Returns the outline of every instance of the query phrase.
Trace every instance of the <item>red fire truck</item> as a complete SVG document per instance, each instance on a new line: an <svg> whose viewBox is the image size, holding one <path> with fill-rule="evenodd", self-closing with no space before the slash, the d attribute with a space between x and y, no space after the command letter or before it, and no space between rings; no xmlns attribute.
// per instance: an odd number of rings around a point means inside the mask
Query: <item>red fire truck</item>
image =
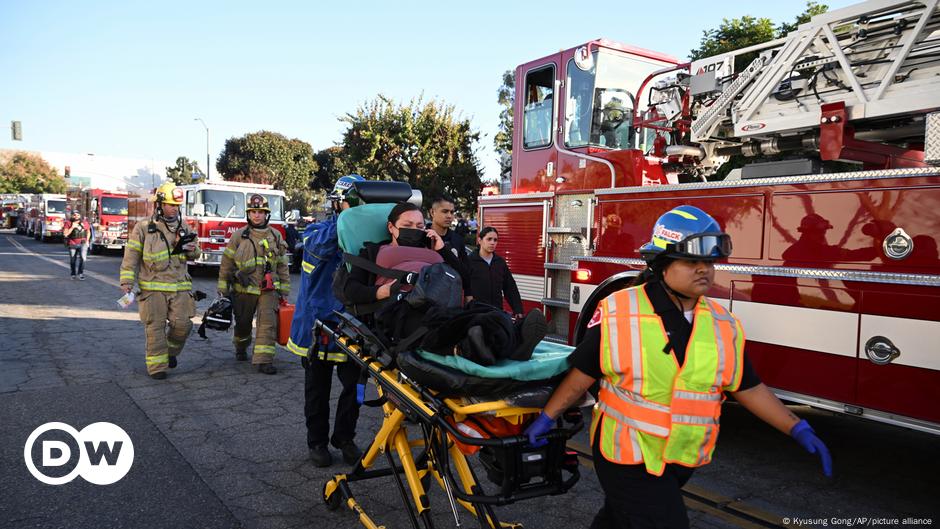
<svg viewBox="0 0 940 529"><path fill-rule="evenodd" d="M747 353L763 380L783 399L940 435L940 255L940 112L940 58L929 49L938 40L936 8L909 1L873 1L820 15L781 40L686 64L659 53L598 39L517 67L510 194L480 197L480 226L495 226L500 232L500 250L510 265L526 304L547 311L553 339L576 344L600 299L625 286L645 266L636 249L648 239L657 216L679 204L696 205L714 216L734 240L732 257L717 265L716 284L709 294L740 316L748 338ZM734 160L738 168L726 174L719 168Z"/></svg>
<svg viewBox="0 0 940 529"><path fill-rule="evenodd" d="M92 223L94 236L92 240L91 250L95 255L105 249L124 249L127 239L128 193L112 192L100 189L82 189L77 195L77 207L88 220Z"/></svg>
<svg viewBox="0 0 940 529"><path fill-rule="evenodd" d="M270 225L285 235L285 195L283 191L274 189L272 185L234 182L207 182L189 185L179 186L185 193L185 202L181 210L186 221L197 234L202 253L192 264L208 266L219 266L223 252L232 233L247 224L246 211L247 198L252 194L259 193L268 199L271 210ZM137 222L148 221L153 213L153 204L150 200L151 194L132 197L129 206L129 230Z"/></svg>

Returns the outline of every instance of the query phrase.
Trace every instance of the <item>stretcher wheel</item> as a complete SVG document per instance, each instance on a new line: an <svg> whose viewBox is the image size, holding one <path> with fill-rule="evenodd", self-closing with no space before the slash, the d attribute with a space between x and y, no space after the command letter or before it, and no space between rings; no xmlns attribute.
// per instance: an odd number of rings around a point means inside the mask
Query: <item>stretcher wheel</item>
<svg viewBox="0 0 940 529"><path fill-rule="evenodd" d="M337 510L342 505L342 500L338 485L333 479L325 483L323 491L323 500L328 510L333 511Z"/></svg>

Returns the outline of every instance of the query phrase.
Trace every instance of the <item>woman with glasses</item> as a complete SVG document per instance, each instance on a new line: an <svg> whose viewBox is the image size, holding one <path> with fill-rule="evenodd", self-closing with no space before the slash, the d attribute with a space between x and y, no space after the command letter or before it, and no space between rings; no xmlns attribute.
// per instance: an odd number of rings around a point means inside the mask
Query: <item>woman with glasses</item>
<svg viewBox="0 0 940 529"><path fill-rule="evenodd" d="M683 205L668 211L656 221L650 241L639 249L648 266L631 286L603 298L589 323L585 336L570 357L571 370L545 406L542 414L525 430L531 444L537 447L547 442L542 437L550 431L559 415L573 404L598 380L600 385L590 431L596 473L605 493L605 501L590 528L653 527L688 528L689 522L680 490L697 467L710 463L718 436L721 405L727 393L766 423L791 436L809 452L819 455L825 475L831 476L831 460L828 450L805 420L800 420L760 381L744 354L745 335L738 319L723 306L705 296L715 280L714 261L731 255L731 241L713 218L699 208Z"/></svg>

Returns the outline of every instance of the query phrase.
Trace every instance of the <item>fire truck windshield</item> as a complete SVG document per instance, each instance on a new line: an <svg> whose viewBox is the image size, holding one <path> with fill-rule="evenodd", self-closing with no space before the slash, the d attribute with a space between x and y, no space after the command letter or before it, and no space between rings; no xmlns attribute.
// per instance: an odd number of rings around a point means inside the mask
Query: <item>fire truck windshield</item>
<svg viewBox="0 0 940 529"><path fill-rule="evenodd" d="M205 215L217 217L244 219L246 214L245 211L246 200L244 192L236 191L214 190L209 189L199 191L197 202L205 205Z"/></svg>
<svg viewBox="0 0 940 529"><path fill-rule="evenodd" d="M63 200L49 200L46 204L46 213L64 213L66 206L66 202Z"/></svg>
<svg viewBox="0 0 940 529"><path fill-rule="evenodd" d="M590 146L617 149L637 148L635 135L631 124L636 101L632 91L637 89L648 74L661 68L662 64L602 49L594 52L594 59L589 70L581 70L572 58L567 64L567 92L565 122L566 145L572 148Z"/></svg>
<svg viewBox="0 0 940 529"><path fill-rule="evenodd" d="M103 197L101 200L101 214L108 215L127 215L128 211L128 199L120 197Z"/></svg>
<svg viewBox="0 0 940 529"><path fill-rule="evenodd" d="M279 195L272 195L264 194L263 196L268 200L271 213L270 221L283 221L283 197Z"/></svg>

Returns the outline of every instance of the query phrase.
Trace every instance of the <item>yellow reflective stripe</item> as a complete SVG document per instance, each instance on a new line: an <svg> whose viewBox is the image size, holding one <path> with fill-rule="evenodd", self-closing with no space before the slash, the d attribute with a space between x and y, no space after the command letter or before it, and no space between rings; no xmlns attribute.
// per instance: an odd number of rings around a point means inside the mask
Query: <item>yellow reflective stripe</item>
<svg viewBox="0 0 940 529"><path fill-rule="evenodd" d="M235 283L234 287L236 292L260 295L261 292L259 287L255 286L251 286L245 287L239 283Z"/></svg>
<svg viewBox="0 0 940 529"><path fill-rule="evenodd" d="M139 282L141 290L158 291L164 291L173 292L192 289L192 283L188 281L183 281L175 283L160 282L154 281L141 281Z"/></svg>
<svg viewBox="0 0 940 529"><path fill-rule="evenodd" d="M250 258L246 260L242 261L236 261L236 265L241 269L245 269L251 266L263 266L265 262L261 256L256 258Z"/></svg>
<svg viewBox="0 0 940 529"><path fill-rule="evenodd" d="M300 346L294 343L292 339L289 339L286 347L290 352L294 354L302 357L306 357L307 355L308 348Z"/></svg>
<svg viewBox="0 0 940 529"><path fill-rule="evenodd" d="M322 360L333 362L344 362L348 360L347 355L343 352L330 352L325 354L321 352L317 356Z"/></svg>
<svg viewBox="0 0 940 529"><path fill-rule="evenodd" d="M167 337L167 342L169 347L174 348L178 348L183 346L185 342L177 342L168 338Z"/></svg>
<svg viewBox="0 0 940 529"><path fill-rule="evenodd" d="M223 255L230 258L233 258L235 253L233 249L230 247L226 247L224 251L223 250Z"/></svg>
<svg viewBox="0 0 940 529"><path fill-rule="evenodd" d="M168 363L169 358L169 354L158 355L146 356L146 365L151 366L151 365L162 364Z"/></svg>
<svg viewBox="0 0 940 529"><path fill-rule="evenodd" d="M228 288L228 282L223 280L219 280L217 284L217 288L223 290Z"/></svg>
<svg viewBox="0 0 940 529"><path fill-rule="evenodd" d="M260 345L256 344L254 347L254 354L268 354L272 355L272 356L276 354L276 350L275 346L271 345Z"/></svg>
<svg viewBox="0 0 940 529"><path fill-rule="evenodd" d="M687 219L692 220L699 220L695 216L685 211L674 209L672 210L668 212L674 214L675 214Z"/></svg>
<svg viewBox="0 0 940 529"><path fill-rule="evenodd" d="M135 272L131 270L132 271L125 270L121 270L120 275L120 279L123 280L125 279L134 280L136 276Z"/></svg>
<svg viewBox="0 0 940 529"><path fill-rule="evenodd" d="M316 266L312 264L305 261L303 261L301 265L302 269L304 273L312 273L312 272L316 267Z"/></svg>
<svg viewBox="0 0 940 529"><path fill-rule="evenodd" d="M127 247L133 250L140 252L142 251L143 247L142 243L139 242L135 240L129 239L126 244L127 244Z"/></svg>

